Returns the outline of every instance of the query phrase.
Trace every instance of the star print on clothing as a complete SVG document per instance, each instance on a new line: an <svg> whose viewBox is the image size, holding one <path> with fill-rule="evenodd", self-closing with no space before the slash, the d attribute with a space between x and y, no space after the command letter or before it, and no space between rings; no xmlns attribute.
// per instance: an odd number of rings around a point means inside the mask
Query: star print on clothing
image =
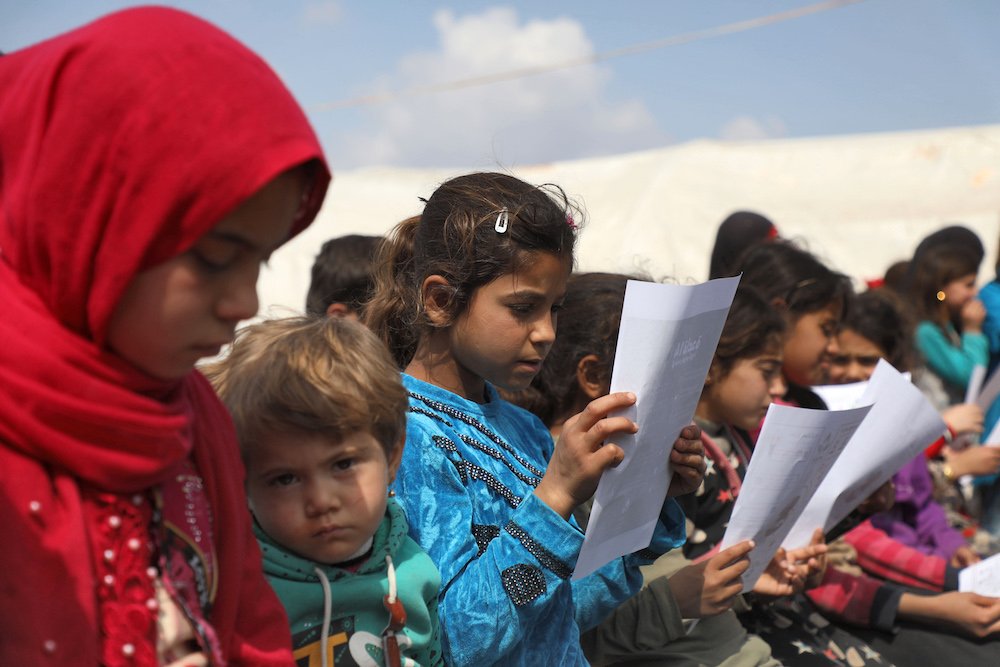
<svg viewBox="0 0 1000 667"><path fill-rule="evenodd" d="M710 458L706 457L705 459L706 465L705 473L704 475L705 477L716 474L714 461Z"/></svg>
<svg viewBox="0 0 1000 667"><path fill-rule="evenodd" d="M809 646L800 640L796 640L792 642L793 646L798 649L798 654L808 653L812 654L816 652Z"/></svg>
<svg viewBox="0 0 1000 667"><path fill-rule="evenodd" d="M730 490L726 489L719 490L718 499L721 502L730 502L733 500L733 496Z"/></svg>
<svg viewBox="0 0 1000 667"><path fill-rule="evenodd" d="M878 663L882 663L880 654L873 649L869 645L865 645L860 648L864 654L864 658L874 660L878 662Z"/></svg>

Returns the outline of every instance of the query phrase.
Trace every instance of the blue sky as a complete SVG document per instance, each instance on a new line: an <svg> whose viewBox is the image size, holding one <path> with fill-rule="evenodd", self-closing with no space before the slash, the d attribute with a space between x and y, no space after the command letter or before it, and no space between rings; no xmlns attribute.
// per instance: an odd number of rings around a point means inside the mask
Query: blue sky
<svg viewBox="0 0 1000 667"><path fill-rule="evenodd" d="M327 150L334 169L374 166L508 167L647 149L699 139L737 140L804 137L1000 123L1000 39L1000 3L993 0L866 0L787 21L511 81L438 93L398 96L377 104L349 104L363 96L580 59L636 44L692 33L815 4L817 0L526 1L232 0L164 2L194 12L231 32L270 62L305 107ZM136 2L105 0L0 0L0 50L14 50Z"/></svg>

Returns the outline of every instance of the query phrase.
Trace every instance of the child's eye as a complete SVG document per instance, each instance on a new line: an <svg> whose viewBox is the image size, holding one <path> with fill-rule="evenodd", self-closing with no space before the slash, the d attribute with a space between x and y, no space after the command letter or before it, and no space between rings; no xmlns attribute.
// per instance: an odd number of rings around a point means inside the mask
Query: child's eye
<svg viewBox="0 0 1000 667"><path fill-rule="evenodd" d="M769 381L776 377L780 371L780 365L772 364L761 365L760 370L764 378Z"/></svg>
<svg viewBox="0 0 1000 667"><path fill-rule="evenodd" d="M214 261L204 254L194 249L192 249L190 254L202 270L210 273L217 272L224 270L226 267L225 263Z"/></svg>
<svg viewBox="0 0 1000 667"><path fill-rule="evenodd" d="M561 312L564 308L564 304L560 303L556 303L555 305L554 303L551 309L551 312L555 314Z"/></svg>
<svg viewBox="0 0 1000 667"><path fill-rule="evenodd" d="M239 251L233 244L208 237L203 239L190 249L190 254L201 268L209 273L222 271L228 268L238 259Z"/></svg>
<svg viewBox="0 0 1000 667"><path fill-rule="evenodd" d="M521 315L529 314L534 308L533 304L517 303L519 304L511 304L507 307L516 314Z"/></svg>
<svg viewBox="0 0 1000 667"><path fill-rule="evenodd" d="M334 463L334 467L338 470L347 470L351 468L355 463L354 459L340 459Z"/></svg>
<svg viewBox="0 0 1000 667"><path fill-rule="evenodd" d="M296 476L290 473L284 473L276 476L270 479L268 483L271 486L288 486L292 484L296 481Z"/></svg>

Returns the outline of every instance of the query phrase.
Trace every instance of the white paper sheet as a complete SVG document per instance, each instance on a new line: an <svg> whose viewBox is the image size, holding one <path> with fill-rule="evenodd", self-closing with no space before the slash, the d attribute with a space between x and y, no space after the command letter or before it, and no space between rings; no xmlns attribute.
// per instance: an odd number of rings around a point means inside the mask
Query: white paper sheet
<svg viewBox="0 0 1000 667"><path fill-rule="evenodd" d="M979 393L975 401L978 406L985 412L989 410L993 403L1000 395L1000 366L989 376Z"/></svg>
<svg viewBox="0 0 1000 667"><path fill-rule="evenodd" d="M824 385L814 386L810 389L821 398L829 410L842 410L857 407L868 386L868 380L854 383L835 385Z"/></svg>
<svg viewBox="0 0 1000 667"><path fill-rule="evenodd" d="M983 441L982 445L995 446L993 447L1000 446L1000 420L998 420L991 431Z"/></svg>
<svg viewBox="0 0 1000 667"><path fill-rule="evenodd" d="M597 489L587 531L573 577L584 577L617 557L648 547L665 498L670 477L669 452L681 429L690 423L739 281L737 277L714 280L698 285L668 285L630 280L627 285L610 391L633 391L637 397L637 403L625 413L639 424L639 433L614 439L625 451L625 458L619 466L604 473Z"/></svg>
<svg viewBox="0 0 1000 667"><path fill-rule="evenodd" d="M752 589L797 519L855 431L869 412L871 406L838 411L815 410L772 404L768 411L721 545L722 550L746 539L754 539L756 546L750 554L750 565L743 577L744 590Z"/></svg>
<svg viewBox="0 0 1000 667"><path fill-rule="evenodd" d="M985 412L989 410L993 403L1000 395L1000 367L998 367L990 377L977 398L976 402ZM981 438L980 442L985 445L994 446L1000 446L1000 419L994 425L990 433Z"/></svg>
<svg viewBox="0 0 1000 667"><path fill-rule="evenodd" d="M971 592L990 597L1000 597L1000 553L963 569L959 573L959 590L965 592Z"/></svg>
<svg viewBox="0 0 1000 667"><path fill-rule="evenodd" d="M830 410L840 410L856 407L865 403L862 399L867 388L869 380L859 382L835 385L816 385L809 388L819 396ZM900 374L909 381L912 377L908 371Z"/></svg>
<svg viewBox="0 0 1000 667"><path fill-rule="evenodd" d="M797 548L807 545L815 528L823 527L825 532L832 528L904 465L941 435L946 427L935 409L912 383L884 360L880 360L861 399L862 403L874 404L868 416L857 430L783 542L785 548Z"/></svg>
<svg viewBox="0 0 1000 667"><path fill-rule="evenodd" d="M986 367L981 365L976 365L970 374L970 378L968 383L964 403L975 403L979 397L987 371Z"/></svg>

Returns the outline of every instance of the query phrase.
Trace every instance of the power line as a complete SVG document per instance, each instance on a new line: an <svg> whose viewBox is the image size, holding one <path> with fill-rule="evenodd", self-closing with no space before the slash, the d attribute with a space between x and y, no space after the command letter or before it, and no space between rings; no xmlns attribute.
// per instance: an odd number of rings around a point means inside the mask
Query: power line
<svg viewBox="0 0 1000 667"><path fill-rule="evenodd" d="M311 105L309 110L317 112L346 108L377 105L396 99L419 95L459 90L530 77L589 64L594 64L612 59L746 31L862 2L865 0L827 0L814 4L769 15L731 23L652 41L644 42L557 63L526 67L439 83L417 85L394 91L356 97Z"/></svg>

